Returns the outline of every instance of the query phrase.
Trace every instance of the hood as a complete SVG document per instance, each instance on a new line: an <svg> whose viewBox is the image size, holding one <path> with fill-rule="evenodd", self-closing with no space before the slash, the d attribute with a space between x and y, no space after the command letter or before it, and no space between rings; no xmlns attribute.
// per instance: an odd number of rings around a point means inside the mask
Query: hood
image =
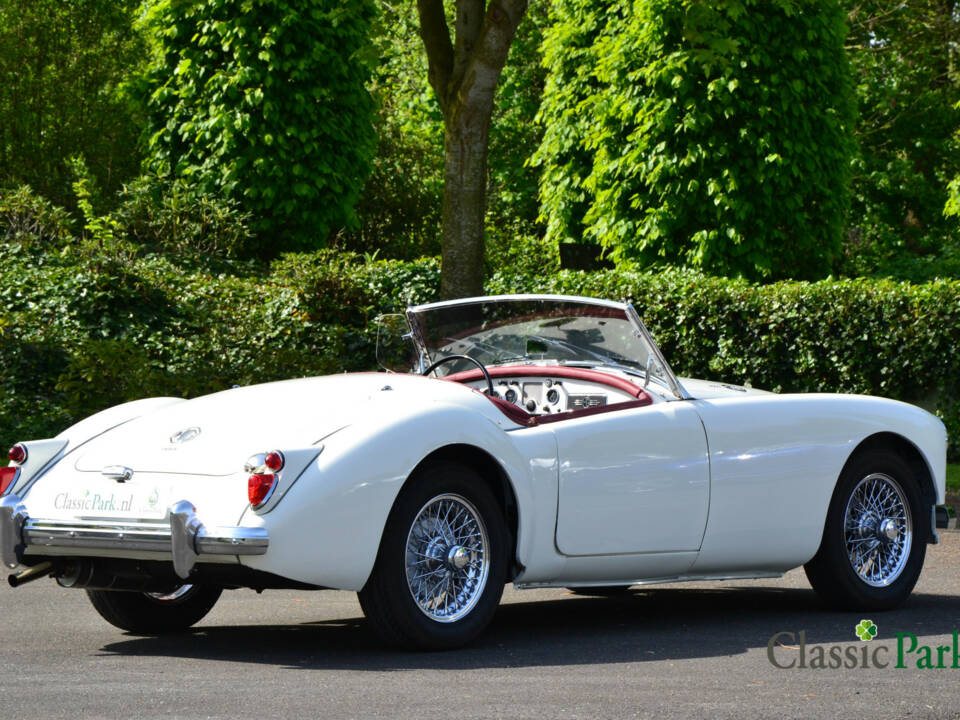
<svg viewBox="0 0 960 720"><path fill-rule="evenodd" d="M678 378L679 382L694 399L713 399L727 397L742 397L750 395L758 395L771 394L767 391L716 381L710 381L686 378Z"/></svg>
<svg viewBox="0 0 960 720"><path fill-rule="evenodd" d="M358 373L284 381L234 389L167 406L116 428L92 440L80 449L75 464L77 471L98 472L108 466L124 466L136 472L155 472L200 475L227 475L240 472L249 455L274 449L306 448L316 444L329 435L371 414L384 411L373 406L409 398L413 392L419 397L448 393L457 386L416 376ZM399 392L383 392L387 385Z"/></svg>

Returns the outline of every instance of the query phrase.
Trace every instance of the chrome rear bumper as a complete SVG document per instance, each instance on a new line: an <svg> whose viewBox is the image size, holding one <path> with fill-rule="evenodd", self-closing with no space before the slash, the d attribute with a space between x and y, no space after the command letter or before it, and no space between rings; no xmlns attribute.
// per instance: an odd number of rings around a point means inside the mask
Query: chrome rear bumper
<svg viewBox="0 0 960 720"><path fill-rule="evenodd" d="M75 548L92 550L117 550L133 552L169 552L176 574L186 580L200 555L264 555L269 547L268 532L263 528L225 527L207 527L200 520L193 505L187 501L181 501L169 507L169 524L129 521L105 521L91 520L69 521L30 518L21 499L14 494L0 498L0 561L9 568L17 567L26 548Z"/></svg>

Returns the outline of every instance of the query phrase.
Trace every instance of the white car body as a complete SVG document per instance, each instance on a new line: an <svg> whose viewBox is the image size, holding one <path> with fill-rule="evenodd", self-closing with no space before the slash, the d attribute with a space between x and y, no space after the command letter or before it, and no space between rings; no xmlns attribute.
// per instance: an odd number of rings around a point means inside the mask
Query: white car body
<svg viewBox="0 0 960 720"><path fill-rule="evenodd" d="M520 587L612 585L703 579L775 576L809 561L817 553L837 479L858 447L869 441L902 450L918 470L925 507L944 503L946 432L938 418L914 406L881 398L832 394L780 395L707 381L679 379L680 395L667 384L648 384L650 404L532 425L519 424L479 391L482 381L452 382L418 375L379 372L308 378L234 389L192 400L157 398L114 407L73 426L51 440L24 443L29 455L0 504L0 548L9 567L82 557L171 562L173 506L185 500L196 512L180 511L190 545L177 574L218 566L225 572L245 568L259 573L227 575L230 586L283 587L285 583L360 591L371 575L391 508L416 468L438 452L484 465L503 482L513 538L511 580ZM248 502L245 457L278 448L287 460L270 498L255 511ZM166 545L125 543L139 533L166 535ZM216 554L206 554L197 538L207 534L219 544ZM258 548L249 554L230 553L249 541ZM557 366L526 363L549 376ZM568 377L565 387L576 388L581 381ZM620 303L602 303L605 308L628 309ZM601 303L595 300L564 298L567 302ZM501 365L501 378L516 365ZM117 468L133 471L125 479Z"/></svg>

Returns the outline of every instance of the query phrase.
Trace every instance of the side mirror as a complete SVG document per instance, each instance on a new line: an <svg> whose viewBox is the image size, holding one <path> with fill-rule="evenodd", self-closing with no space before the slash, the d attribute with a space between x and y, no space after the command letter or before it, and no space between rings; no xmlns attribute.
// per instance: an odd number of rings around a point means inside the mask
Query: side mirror
<svg viewBox="0 0 960 720"><path fill-rule="evenodd" d="M389 372L409 372L414 366L415 351L410 327L404 314L385 314L378 316L375 320L377 326L376 355L377 364L383 369Z"/></svg>

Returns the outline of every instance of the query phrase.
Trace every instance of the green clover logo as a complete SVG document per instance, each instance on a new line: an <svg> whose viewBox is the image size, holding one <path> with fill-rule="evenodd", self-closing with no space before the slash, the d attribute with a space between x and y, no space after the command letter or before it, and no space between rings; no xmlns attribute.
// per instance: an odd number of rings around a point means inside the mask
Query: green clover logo
<svg viewBox="0 0 960 720"><path fill-rule="evenodd" d="M855 628L855 633L861 641L869 641L876 637L878 633L878 627L869 619L862 619L859 624Z"/></svg>

